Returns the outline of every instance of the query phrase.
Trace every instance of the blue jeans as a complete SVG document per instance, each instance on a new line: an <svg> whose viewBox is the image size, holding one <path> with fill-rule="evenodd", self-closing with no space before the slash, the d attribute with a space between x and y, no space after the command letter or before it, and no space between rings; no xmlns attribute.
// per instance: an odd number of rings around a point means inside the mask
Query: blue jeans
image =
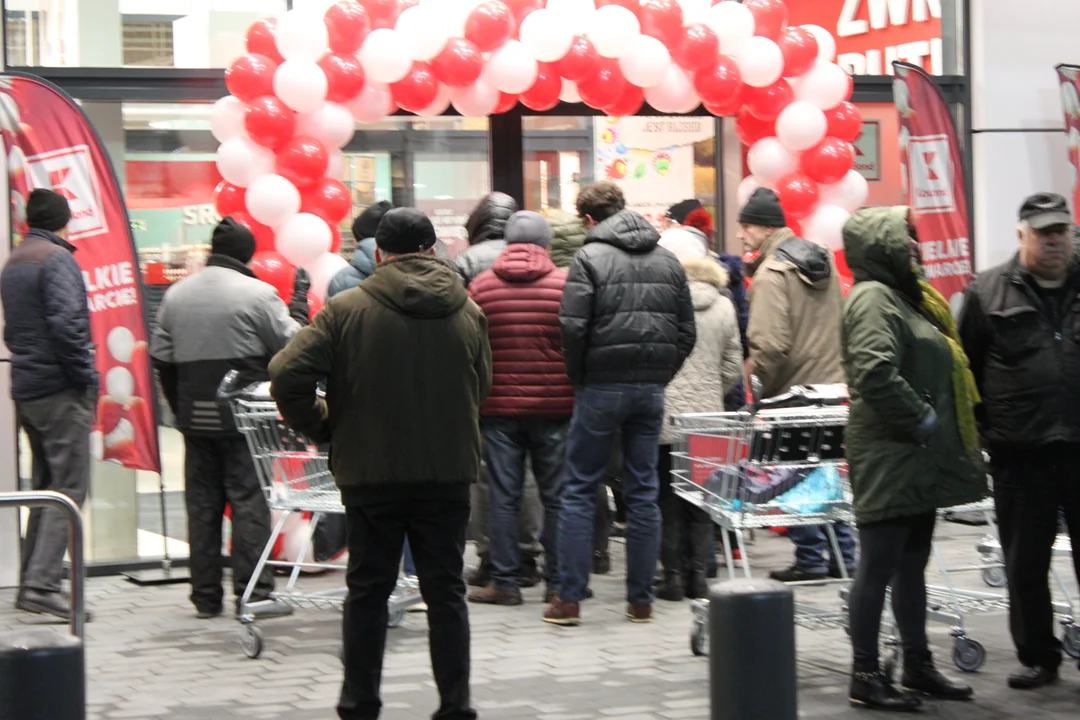
<svg viewBox="0 0 1080 720"><path fill-rule="evenodd" d="M526 479L525 462L529 456L544 512L541 540L544 550L544 577L549 588L558 587L559 567L556 542L561 503L567 432L567 421L537 418L488 417L482 419L485 461L489 472L490 502L489 550L492 580L499 589L510 590L519 588L520 568L519 523Z"/></svg>
<svg viewBox="0 0 1080 720"><path fill-rule="evenodd" d="M558 540L560 563L560 600L575 604L584 599L591 566L593 527L597 488L604 480L615 439L621 436L624 456L623 495L626 504L627 600L632 605L650 605L653 600L653 581L660 548L661 518L658 503L659 486L657 472L659 437L663 425L664 387L657 384L597 384L578 388L567 446L566 476Z"/></svg>
<svg viewBox="0 0 1080 720"><path fill-rule="evenodd" d="M823 525L816 526L796 526L788 529L788 536L795 545L795 566L800 570L813 573L827 573L830 567L839 567L833 552L828 535ZM844 562L845 567L850 570L856 567L856 541L853 529L849 525L842 523L834 523L833 527ZM829 560L825 559L828 553Z"/></svg>

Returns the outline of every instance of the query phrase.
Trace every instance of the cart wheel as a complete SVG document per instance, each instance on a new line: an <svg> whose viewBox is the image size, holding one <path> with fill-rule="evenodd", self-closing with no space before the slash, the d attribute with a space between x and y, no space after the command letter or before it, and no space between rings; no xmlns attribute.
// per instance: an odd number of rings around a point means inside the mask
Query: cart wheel
<svg viewBox="0 0 1080 720"><path fill-rule="evenodd" d="M690 645L691 651L694 656L706 656L708 653L708 635L704 624L695 623L690 636Z"/></svg>
<svg viewBox="0 0 1080 720"><path fill-rule="evenodd" d="M404 609L397 607L388 610L388 615L387 628L396 628L400 626L404 618L405 613Z"/></svg>
<svg viewBox="0 0 1080 720"><path fill-rule="evenodd" d="M1004 567L989 567L982 570L982 578L985 584L991 587L997 588L1004 587L1007 583L1007 575Z"/></svg>
<svg viewBox="0 0 1080 720"><path fill-rule="evenodd" d="M1065 625L1065 632L1063 638L1063 647L1065 651L1070 657L1080 660L1080 626L1073 624Z"/></svg>
<svg viewBox="0 0 1080 720"><path fill-rule="evenodd" d="M971 673L979 670L986 661L986 651L982 644L965 636L955 638L953 658L954 664L962 671Z"/></svg>
<svg viewBox="0 0 1080 720"><path fill-rule="evenodd" d="M241 631L241 644L243 652L248 658L257 659L261 654L264 644L262 631L258 627L253 624L243 624Z"/></svg>

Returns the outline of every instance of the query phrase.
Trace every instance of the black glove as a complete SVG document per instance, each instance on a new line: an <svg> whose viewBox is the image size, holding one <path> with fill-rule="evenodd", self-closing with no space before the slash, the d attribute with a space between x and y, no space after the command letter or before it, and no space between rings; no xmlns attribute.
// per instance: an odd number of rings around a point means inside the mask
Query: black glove
<svg viewBox="0 0 1080 720"><path fill-rule="evenodd" d="M289 308L290 316L304 327L310 323L308 299L308 293L310 289L310 278L307 272L302 268L297 268L294 280L294 290L292 298L289 304Z"/></svg>

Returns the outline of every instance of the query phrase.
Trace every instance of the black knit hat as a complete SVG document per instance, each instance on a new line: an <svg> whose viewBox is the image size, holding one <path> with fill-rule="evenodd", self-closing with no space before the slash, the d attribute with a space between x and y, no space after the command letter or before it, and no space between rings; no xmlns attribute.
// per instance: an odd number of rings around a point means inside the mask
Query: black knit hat
<svg viewBox="0 0 1080 720"><path fill-rule="evenodd" d="M392 209L393 205L388 201L384 200L376 203L366 208L355 220L352 227L354 237L358 241L375 236L380 222L385 213Z"/></svg>
<svg viewBox="0 0 1080 720"><path fill-rule="evenodd" d="M386 212L381 221L375 234L376 245L382 251L397 255L422 252L434 246L437 240L433 225L424 213L414 208L395 208Z"/></svg>
<svg viewBox="0 0 1080 720"><path fill-rule="evenodd" d="M244 264L249 263L256 251L256 242L253 233L247 228L229 217L225 217L213 231L211 242L211 252L216 255L223 255L234 259Z"/></svg>
<svg viewBox="0 0 1080 720"><path fill-rule="evenodd" d="M775 192L766 188L757 188L739 214L738 223L745 224L781 228L786 226L786 219L778 197Z"/></svg>
<svg viewBox="0 0 1080 720"><path fill-rule="evenodd" d="M671 206L666 213L667 217L680 224L685 224L686 217L692 212L703 207L701 202L693 198L682 201Z"/></svg>
<svg viewBox="0 0 1080 720"><path fill-rule="evenodd" d="M71 218L71 211L67 199L62 195L50 189L39 188L33 190L29 196L26 208L27 223L29 227L52 232L58 231L67 226Z"/></svg>

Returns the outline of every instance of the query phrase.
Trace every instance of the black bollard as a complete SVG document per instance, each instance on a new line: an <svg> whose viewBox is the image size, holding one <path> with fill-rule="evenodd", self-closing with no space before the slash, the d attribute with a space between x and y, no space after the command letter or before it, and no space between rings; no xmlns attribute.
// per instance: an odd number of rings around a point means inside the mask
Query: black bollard
<svg viewBox="0 0 1080 720"><path fill-rule="evenodd" d="M795 720L797 716L794 597L790 588L776 581L745 578L731 580L713 585L710 594L710 662L711 720Z"/></svg>
<svg viewBox="0 0 1080 720"><path fill-rule="evenodd" d="M84 656L83 644L77 637L61 634L45 629L33 630L29 629L0 637L0 720L86 720Z"/></svg>

